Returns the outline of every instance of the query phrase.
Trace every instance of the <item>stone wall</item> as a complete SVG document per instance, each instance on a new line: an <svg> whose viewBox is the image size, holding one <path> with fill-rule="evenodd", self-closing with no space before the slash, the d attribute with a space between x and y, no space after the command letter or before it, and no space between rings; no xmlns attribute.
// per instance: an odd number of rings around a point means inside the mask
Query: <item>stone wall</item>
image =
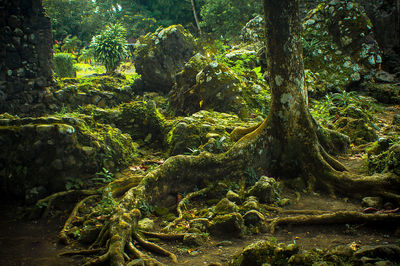
<svg viewBox="0 0 400 266"><path fill-rule="evenodd" d="M46 87L52 85L52 39L50 19L46 16L40 0L0 0L0 112L21 113L34 112L34 110L45 110L45 105L43 104L50 93Z"/></svg>
<svg viewBox="0 0 400 266"><path fill-rule="evenodd" d="M365 9L368 16L371 20L374 26L376 38L385 55L384 61L388 71L393 73L400 72L400 0L357 0Z"/></svg>

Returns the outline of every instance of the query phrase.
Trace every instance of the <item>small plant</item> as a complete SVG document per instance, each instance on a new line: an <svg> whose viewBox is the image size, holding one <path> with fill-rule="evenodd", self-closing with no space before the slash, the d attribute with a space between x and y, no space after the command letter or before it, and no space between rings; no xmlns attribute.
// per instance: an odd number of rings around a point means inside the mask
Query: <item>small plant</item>
<svg viewBox="0 0 400 266"><path fill-rule="evenodd" d="M74 238L76 239L80 239L81 235L81 233L79 229L76 229L73 233Z"/></svg>
<svg viewBox="0 0 400 266"><path fill-rule="evenodd" d="M70 190L74 189L78 190L79 189L83 186L83 181L81 179L77 178L67 177L65 186L66 190Z"/></svg>
<svg viewBox="0 0 400 266"><path fill-rule="evenodd" d="M255 184L258 180L259 178L254 168L247 168L244 173L246 177L246 185L251 186Z"/></svg>
<svg viewBox="0 0 400 266"><path fill-rule="evenodd" d="M105 66L107 73L113 73L122 62L128 55L127 42L125 38L125 34L126 30L119 24L115 24L109 26L103 31L98 35L93 38L90 47L94 49L95 58Z"/></svg>
<svg viewBox="0 0 400 266"><path fill-rule="evenodd" d="M106 168L102 168L102 171L97 173L96 174L97 177L92 178L91 180L96 182L96 184L101 185L112 182L114 179L114 174L107 169Z"/></svg>
<svg viewBox="0 0 400 266"><path fill-rule="evenodd" d="M146 202L147 201L142 201L140 202L138 207L142 214L147 215L145 216L149 215L154 212L154 207Z"/></svg>
<svg viewBox="0 0 400 266"><path fill-rule="evenodd" d="M72 54L66 53L58 53L54 55L53 63L54 61L54 72L56 76L60 78L71 77L76 77L76 70L74 66L74 57Z"/></svg>
<svg viewBox="0 0 400 266"><path fill-rule="evenodd" d="M112 193L110 189L111 188L106 188L104 192L104 196L103 197L96 207L99 209L101 214L106 215L111 214L116 206L118 205L118 201L117 201L112 197Z"/></svg>
<svg viewBox="0 0 400 266"><path fill-rule="evenodd" d="M72 37L69 35L65 37L63 41L63 45L61 46L61 50L64 52L70 53L74 53L80 49L78 48L82 45L82 41L79 40L77 36L72 36Z"/></svg>

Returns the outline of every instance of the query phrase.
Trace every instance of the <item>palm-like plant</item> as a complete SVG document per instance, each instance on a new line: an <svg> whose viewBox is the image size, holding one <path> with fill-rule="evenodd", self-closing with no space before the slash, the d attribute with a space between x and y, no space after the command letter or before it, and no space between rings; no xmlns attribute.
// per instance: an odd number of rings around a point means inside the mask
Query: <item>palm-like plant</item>
<svg viewBox="0 0 400 266"><path fill-rule="evenodd" d="M113 73L125 58L128 56L127 43L125 36L126 32L125 28L118 24L113 24L115 25L110 25L97 36L93 37L92 41L90 45L94 50L95 57L97 61L101 62L105 66L107 73Z"/></svg>

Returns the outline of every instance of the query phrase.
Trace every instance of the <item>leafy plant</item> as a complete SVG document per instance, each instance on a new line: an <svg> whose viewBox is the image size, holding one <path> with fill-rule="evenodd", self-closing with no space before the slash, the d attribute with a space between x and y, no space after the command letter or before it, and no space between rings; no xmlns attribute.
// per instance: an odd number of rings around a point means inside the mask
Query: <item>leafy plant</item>
<svg viewBox="0 0 400 266"><path fill-rule="evenodd" d="M65 37L63 41L63 45L61 47L62 52L73 53L76 51L80 51L79 50L82 44L82 40L81 42L78 38L79 37L73 36L72 37L69 35Z"/></svg>
<svg viewBox="0 0 400 266"><path fill-rule="evenodd" d="M83 186L83 181L79 178L77 178L67 177L65 186L66 190L70 190L74 189L78 190L79 189Z"/></svg>
<svg viewBox="0 0 400 266"><path fill-rule="evenodd" d="M141 201L139 204L138 209L139 207L139 209L142 213L143 214L147 216L148 215L152 213L153 211L154 213L154 207L146 202L147 201Z"/></svg>
<svg viewBox="0 0 400 266"><path fill-rule="evenodd" d="M246 178L246 184L247 186L251 186L255 184L258 180L259 178L254 168L247 168L244 173Z"/></svg>
<svg viewBox="0 0 400 266"><path fill-rule="evenodd" d="M95 58L105 66L107 73L113 73L117 68L128 55L127 44L125 37L126 29L119 24L113 24L115 25L110 25L98 35L93 38L90 45L94 50Z"/></svg>
<svg viewBox="0 0 400 266"><path fill-rule="evenodd" d="M114 174L110 171L107 169L103 167L101 172L96 173L96 176L98 176L91 179L93 181L97 181L96 184L102 185L105 183L109 183L113 181L114 179Z"/></svg>
<svg viewBox="0 0 400 266"><path fill-rule="evenodd" d="M106 188L104 192L104 195L99 203L98 202L97 208L100 209L101 214L111 214L116 206L118 205L118 201L117 201L112 197L112 193L110 189L111 188Z"/></svg>
<svg viewBox="0 0 400 266"><path fill-rule="evenodd" d="M75 77L76 75L76 70L74 66L74 57L72 54L66 53L58 53L56 54L55 54L53 59L54 65L54 72L56 76L60 78L71 77Z"/></svg>

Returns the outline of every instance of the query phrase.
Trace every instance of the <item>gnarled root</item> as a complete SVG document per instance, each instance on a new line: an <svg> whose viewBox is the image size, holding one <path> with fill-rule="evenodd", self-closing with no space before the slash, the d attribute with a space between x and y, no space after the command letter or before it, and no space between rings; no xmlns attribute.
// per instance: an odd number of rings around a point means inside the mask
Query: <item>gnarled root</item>
<svg viewBox="0 0 400 266"><path fill-rule="evenodd" d="M76 205L71 213L68 218L59 234L59 238L62 243L67 244L68 244L68 241L67 232L71 223L75 219L80 207L86 202L91 199L93 199L99 197L99 195L91 195L82 200L77 204Z"/></svg>
<svg viewBox="0 0 400 266"><path fill-rule="evenodd" d="M372 223L379 223L383 222L392 223L400 223L400 215L396 214L365 214L360 212L350 211L339 211L333 213L317 215L301 215L297 216L289 217L276 218L269 220L269 229L271 233L274 233L277 226L282 225L294 225L327 224L331 224Z"/></svg>
<svg viewBox="0 0 400 266"><path fill-rule="evenodd" d="M178 217L175 219L162 229L162 231L169 231L171 228L176 226L183 218L183 208L186 208L185 204L186 205L192 199L196 197L204 194L211 190L212 187L210 186L194 192L192 192L188 194L178 203L177 208Z"/></svg>
<svg viewBox="0 0 400 266"><path fill-rule="evenodd" d="M43 212L42 217L47 217L49 213L49 212L53 207L59 203L64 202L68 199L68 201L72 201L76 202L79 198L86 196L87 197L93 195L100 195L101 193L100 191L96 190L67 190L69 191L64 191L55 193L47 197L40 200L36 203L36 206L44 206L46 207L44 211Z"/></svg>

